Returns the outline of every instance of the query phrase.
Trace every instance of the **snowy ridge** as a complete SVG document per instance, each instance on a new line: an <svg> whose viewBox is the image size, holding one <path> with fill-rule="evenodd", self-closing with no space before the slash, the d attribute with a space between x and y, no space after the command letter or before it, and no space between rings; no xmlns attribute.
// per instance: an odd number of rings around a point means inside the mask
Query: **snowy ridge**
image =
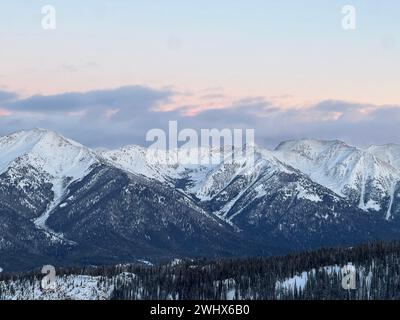
<svg viewBox="0 0 400 320"><path fill-rule="evenodd" d="M27 162L35 167L40 168L45 172L54 177L70 177L74 179L81 177L83 173L89 166L95 162L96 156L94 152L78 143L63 137L55 132L42 129L35 129L28 131L22 131L0 138L0 172L4 172L18 158L25 156Z"/></svg>
<svg viewBox="0 0 400 320"><path fill-rule="evenodd" d="M162 182L167 182L172 180L181 178L189 173L194 176L200 172L204 172L213 168L219 164L223 158L223 152L219 149L199 148L193 149L187 148L177 149L169 151L157 149L148 149L138 146L132 145L113 150L104 151L99 153L102 158L119 168L135 174L143 175L149 178L156 179ZM203 177L204 173L199 175Z"/></svg>
<svg viewBox="0 0 400 320"><path fill-rule="evenodd" d="M339 278L341 278L347 274L348 270L355 271L358 275L359 279L362 279L366 286L367 295L369 299L369 293L371 289L372 273L373 265L366 267L361 266L357 267L350 263L343 267L336 265L322 267L318 269L313 269L309 271L304 271L289 278L284 279L276 282L275 288L279 299L282 292L286 293L290 292L292 293L296 292L298 294L306 289L307 284L311 277L312 274L315 278L315 273L324 273L328 276L334 275Z"/></svg>
<svg viewBox="0 0 400 320"><path fill-rule="evenodd" d="M385 212L385 219L392 219L392 209L397 185L400 180L400 146L392 144L381 146L371 146L366 149L357 148L337 140L329 141L305 139L282 142L275 150L271 151L255 146L246 146L253 149L254 162L250 162L242 153L235 157L233 161L225 161L226 157L231 159L232 151L223 153L219 150L204 148L200 150L201 157L211 157L214 161L205 165L188 165L177 162L167 165L160 160L152 158L150 162L146 155L147 150L136 146L126 147L114 151L102 152L102 156L121 169L146 176L164 182L169 182L181 179L187 181L186 185L181 189L186 193L193 196L201 201L211 201L217 196L223 196L226 188L239 177L244 177L248 182L240 194L229 200L217 214L223 218L245 191L252 186L262 173L269 171L273 174L281 172L291 173L297 170L315 182L337 194L341 198L346 198L364 211ZM322 202L321 196L298 186L298 197L315 202ZM260 196L265 195L265 189L261 185L254 186ZM180 159L185 151L179 149L175 151Z"/></svg>
<svg viewBox="0 0 400 320"><path fill-rule="evenodd" d="M373 145L369 146L366 150L368 152L397 169L400 170L400 145L394 144L386 144L388 145L383 145L379 146Z"/></svg>
<svg viewBox="0 0 400 320"><path fill-rule="evenodd" d="M46 226L46 222L54 209L61 205L67 194L68 187L72 182L79 181L89 174L94 165L104 163L134 174L157 180L185 194L189 207L212 202L213 210L210 214L224 220L232 225L232 220L244 210L249 203L256 199L260 199L274 193L279 193L284 201L294 198L316 204L323 203L326 189L333 192L336 201L347 200L365 211L382 212L382 217L391 220L398 207L397 203L398 185L400 181L400 145L373 146L363 149L350 146L340 141L306 140L296 140L283 142L273 151L250 145L235 149L231 147L220 148L178 149L168 152L164 150L151 150L137 146L128 146L113 150L96 152L55 132L42 129L34 129L17 132L0 138L0 174L8 173L10 183L26 193L43 185L51 185L52 198L46 203L46 209L40 212L33 220L37 228L47 234L51 241L67 241L62 234L55 233ZM35 207L24 197L22 201L27 208ZM296 181L291 181L289 176L295 177Z"/></svg>
<svg viewBox="0 0 400 320"><path fill-rule="evenodd" d="M330 189L339 195L349 198L351 201L356 202L361 209L379 211L386 207L388 211L388 216L390 216L389 204L393 193L393 189L400 179L400 174L399 170L383 159L390 159L387 153L380 152L372 147L366 150L350 146L340 141L301 140L282 142L275 150L276 156L307 175L316 182Z"/></svg>

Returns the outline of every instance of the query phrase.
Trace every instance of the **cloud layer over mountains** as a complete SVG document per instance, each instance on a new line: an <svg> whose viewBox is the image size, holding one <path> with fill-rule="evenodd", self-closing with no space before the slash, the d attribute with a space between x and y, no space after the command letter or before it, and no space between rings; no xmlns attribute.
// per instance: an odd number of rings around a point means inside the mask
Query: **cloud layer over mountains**
<svg viewBox="0 0 400 320"><path fill-rule="evenodd" d="M83 92L71 92L53 95L37 95L24 98L13 92L0 91L0 136L22 128L43 127L56 130L70 137L93 147L103 146L114 147L130 143L145 145L146 131L155 128L167 129L168 121L177 120L179 129L190 128L198 130L202 128L255 128L256 143L269 147L276 145L279 141L297 138L341 139L355 145L381 144L391 142L400 143L398 128L400 121L400 105L383 105L361 104L343 101L327 100L308 106L280 107L262 97L247 97L216 106L214 99L218 99L221 95L208 95L207 99L188 105L183 102L184 98L195 94L178 92L171 88L158 89L140 85L136 85L112 89Z"/></svg>

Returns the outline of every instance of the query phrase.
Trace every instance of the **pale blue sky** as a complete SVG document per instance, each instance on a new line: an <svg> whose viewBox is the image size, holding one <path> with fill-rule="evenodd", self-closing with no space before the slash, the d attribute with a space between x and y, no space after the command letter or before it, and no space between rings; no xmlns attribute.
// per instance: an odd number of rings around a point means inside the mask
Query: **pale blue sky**
<svg viewBox="0 0 400 320"><path fill-rule="evenodd" d="M284 1L249 0L189 1L180 0L158 1L53 0L41 1L14 0L0 2L0 37L2 44L0 52L0 85L8 85L11 89L31 93L54 93L66 91L114 87L129 84L144 84L158 86L175 86L180 89L194 91L219 86L229 94L274 96L293 95L296 102L313 101L329 98L378 103L395 103L400 71L399 37L400 27L400 2L395 0L374 1L298 0ZM57 10L57 31L45 31L41 29L41 7L45 4L52 4ZM341 7L347 4L353 4L357 10L357 30L344 32L341 26Z"/></svg>
<svg viewBox="0 0 400 320"><path fill-rule="evenodd" d="M269 145L284 139L305 137L341 139L358 144L400 142L397 132L400 119L400 4L399 0L269 0L153 0L149 1L115 0L45 0L3 0L0 4L0 134L32 126L49 127L90 145L116 145L143 141L146 130L156 125L163 126L170 120L180 120L183 126L202 127L206 125L256 128L256 140ZM55 6L57 29L51 31L41 29L42 5ZM345 31L342 27L342 8L345 4L356 7L357 23L355 30Z"/></svg>

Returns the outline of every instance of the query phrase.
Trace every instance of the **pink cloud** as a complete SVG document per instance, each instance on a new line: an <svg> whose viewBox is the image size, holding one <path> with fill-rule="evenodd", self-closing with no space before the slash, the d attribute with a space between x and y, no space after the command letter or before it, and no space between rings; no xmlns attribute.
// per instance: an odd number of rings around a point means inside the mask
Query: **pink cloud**
<svg viewBox="0 0 400 320"><path fill-rule="evenodd" d="M9 116L13 113L11 111L4 109L0 109L0 117L4 117Z"/></svg>

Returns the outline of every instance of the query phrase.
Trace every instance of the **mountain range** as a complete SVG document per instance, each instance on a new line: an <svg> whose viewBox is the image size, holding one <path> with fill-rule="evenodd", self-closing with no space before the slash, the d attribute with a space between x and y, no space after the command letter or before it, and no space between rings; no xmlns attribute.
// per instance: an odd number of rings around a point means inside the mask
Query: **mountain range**
<svg viewBox="0 0 400 320"><path fill-rule="evenodd" d="M93 150L50 130L32 129L17 132L0 138L0 270L13 271L28 270L45 264L64 265L90 265L128 263L143 259L153 261L178 257L219 257L279 255L326 246L351 245L367 241L400 239L400 146L394 144L357 148L340 141L298 140L282 142L272 151L253 145L246 145L239 151L232 148L200 148L200 156L218 160L203 164L166 163L155 156L149 162L148 149L138 146L126 146L116 150ZM223 161L234 153L233 161Z"/></svg>

